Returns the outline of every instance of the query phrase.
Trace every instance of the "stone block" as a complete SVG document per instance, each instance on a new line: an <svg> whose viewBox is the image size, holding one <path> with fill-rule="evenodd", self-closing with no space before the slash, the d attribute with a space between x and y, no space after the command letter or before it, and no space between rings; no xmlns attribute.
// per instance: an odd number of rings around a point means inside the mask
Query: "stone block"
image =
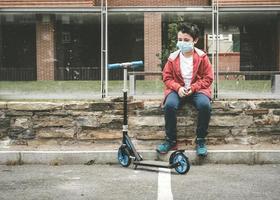
<svg viewBox="0 0 280 200"><path fill-rule="evenodd" d="M144 116L140 117L129 117L129 123L130 127L139 126L151 126L149 127L158 126L163 126L165 125L164 118L161 116Z"/></svg>
<svg viewBox="0 0 280 200"><path fill-rule="evenodd" d="M80 127L89 127L96 128L101 126L101 124L99 118L96 116L81 116L77 118L76 121L76 125Z"/></svg>
<svg viewBox="0 0 280 200"><path fill-rule="evenodd" d="M280 134L280 126L252 126L247 129L248 133L249 134L266 135L276 135Z"/></svg>
<svg viewBox="0 0 280 200"><path fill-rule="evenodd" d="M137 132L136 135L136 139L141 140L161 140L165 139L165 131L161 130L163 131L151 131L147 130L145 131Z"/></svg>
<svg viewBox="0 0 280 200"><path fill-rule="evenodd" d="M227 109L228 107L228 103L224 101L214 101L212 104L212 109Z"/></svg>
<svg viewBox="0 0 280 200"><path fill-rule="evenodd" d="M97 129L99 130L84 130L81 132L77 134L77 139L80 140L121 140L122 136L122 132L121 130L117 131L107 130L103 130Z"/></svg>
<svg viewBox="0 0 280 200"><path fill-rule="evenodd" d="M4 102L0 101L0 109L6 109L7 107L7 102Z"/></svg>
<svg viewBox="0 0 280 200"><path fill-rule="evenodd" d="M149 116L158 115L163 117L164 115L163 109L159 107L149 107L151 108L146 108L142 110L137 110L137 114L141 116Z"/></svg>
<svg viewBox="0 0 280 200"><path fill-rule="evenodd" d="M249 126L253 124L253 116L239 115L237 116L212 116L210 122L210 126L221 127L236 127L245 126Z"/></svg>
<svg viewBox="0 0 280 200"><path fill-rule="evenodd" d="M52 111L46 111L42 112L38 111L40 112L35 111L34 114L34 115L41 116L60 116L64 117L72 114L71 113L69 110L54 110Z"/></svg>
<svg viewBox="0 0 280 200"><path fill-rule="evenodd" d="M9 128L10 126L10 118L4 117L6 118L0 118L0 127L3 128Z"/></svg>
<svg viewBox="0 0 280 200"><path fill-rule="evenodd" d="M280 107L280 101L264 101L262 102L261 102L257 105L261 108L274 109L279 109Z"/></svg>
<svg viewBox="0 0 280 200"><path fill-rule="evenodd" d="M75 132L74 128L64 128L57 127L53 128L43 128L36 131L36 134L38 138L68 138L73 139Z"/></svg>
<svg viewBox="0 0 280 200"><path fill-rule="evenodd" d="M259 116L260 115L265 115L269 113L269 110L267 109L253 109L249 110L246 110L245 113L247 115Z"/></svg>
<svg viewBox="0 0 280 200"><path fill-rule="evenodd" d="M20 111L12 110L8 110L10 111L7 111L6 115L9 116L31 116L34 114L32 112Z"/></svg>
<svg viewBox="0 0 280 200"><path fill-rule="evenodd" d="M276 115L280 115L280 109L275 109L274 111L273 109L273 114Z"/></svg>
<svg viewBox="0 0 280 200"><path fill-rule="evenodd" d="M63 103L59 103L45 102L8 102L7 104L7 108L12 110L25 111L46 111L51 110L62 109L63 105Z"/></svg>
<svg viewBox="0 0 280 200"><path fill-rule="evenodd" d="M254 123L257 125L278 125L280 122L280 116L274 115L263 115L262 117L255 119L254 118Z"/></svg>
<svg viewBox="0 0 280 200"><path fill-rule="evenodd" d="M35 137L35 135L32 129L28 128L29 129L25 129L21 127L17 127L15 128L9 128L8 130L8 134L9 138L14 139L19 139L17 140L24 139L34 139Z"/></svg>
<svg viewBox="0 0 280 200"><path fill-rule="evenodd" d="M50 116L39 116L41 117L36 116L34 117L33 118L33 126L34 128L49 127L72 127L74 126L74 122L72 118L68 117Z"/></svg>
<svg viewBox="0 0 280 200"><path fill-rule="evenodd" d="M12 128L20 128L27 129L31 127L31 118L27 118L22 117L18 118L12 118L10 122L11 129Z"/></svg>
<svg viewBox="0 0 280 200"><path fill-rule="evenodd" d="M144 102L142 101L134 101L136 102L132 102L128 103L128 109L131 110L140 109L144 109Z"/></svg>
<svg viewBox="0 0 280 200"><path fill-rule="evenodd" d="M113 110L114 106L114 104L109 102L93 102L95 103L90 103L89 106L90 111L100 111Z"/></svg>
<svg viewBox="0 0 280 200"><path fill-rule="evenodd" d="M214 115L225 115L223 116L228 115L239 115L244 112L242 111L244 110L238 109L227 110L225 109L212 109L212 110L211 114Z"/></svg>
<svg viewBox="0 0 280 200"><path fill-rule="evenodd" d="M211 137L226 137L230 135L230 130L229 128L219 127L209 127L208 132L208 136Z"/></svg>
<svg viewBox="0 0 280 200"><path fill-rule="evenodd" d="M82 102L76 101L78 102L68 103L64 105L64 109L69 110L85 110L90 108L88 107L90 107L88 102Z"/></svg>
<svg viewBox="0 0 280 200"><path fill-rule="evenodd" d="M252 108L251 107L251 104L247 101L233 101L228 103L229 108L234 109L239 109L243 110Z"/></svg>
<svg viewBox="0 0 280 200"><path fill-rule="evenodd" d="M231 135L236 136L245 136L249 133L247 131L247 127L245 128L232 128L230 131Z"/></svg>

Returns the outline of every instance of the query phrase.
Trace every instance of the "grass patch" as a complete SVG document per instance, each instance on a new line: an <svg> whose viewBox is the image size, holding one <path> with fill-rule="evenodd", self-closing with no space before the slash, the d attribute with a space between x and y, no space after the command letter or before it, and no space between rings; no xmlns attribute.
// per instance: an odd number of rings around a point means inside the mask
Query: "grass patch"
<svg viewBox="0 0 280 200"><path fill-rule="evenodd" d="M97 96L101 96L101 81L0 81L0 99L40 99L40 93L43 99L73 99L90 99L97 98ZM243 92L254 95L260 93L271 93L271 80L221 80L219 82L219 91L228 93L233 92ZM163 94L163 90L164 88L162 80L136 80L136 94L140 95L155 94L153 95ZM121 95L123 86L123 80L115 80L113 81L108 81L108 89L109 95Z"/></svg>
<svg viewBox="0 0 280 200"><path fill-rule="evenodd" d="M231 91L247 91L251 93L262 92L271 92L271 81L269 80L238 80L240 81L232 80L220 80L219 83L219 88L220 90Z"/></svg>

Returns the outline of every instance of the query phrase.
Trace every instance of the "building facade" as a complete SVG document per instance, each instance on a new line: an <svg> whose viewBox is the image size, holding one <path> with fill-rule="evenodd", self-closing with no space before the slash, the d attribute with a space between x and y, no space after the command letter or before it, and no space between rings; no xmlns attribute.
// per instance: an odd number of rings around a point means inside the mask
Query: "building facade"
<svg viewBox="0 0 280 200"><path fill-rule="evenodd" d="M215 67L215 71L222 74L216 79L269 79L274 74L265 73L260 75L256 74L239 76L237 72L247 71L254 72L280 72L280 0L220 0L216 1L206 0L127 0L62 0L58 1L48 0L19 0L15 1L1 0L0 8L0 81L61 80L101 80L105 78L106 63L123 62L133 60L144 60L145 66L143 71L160 71L163 65L161 58L165 49L169 49L171 26L179 21L186 21L198 24L201 30L198 47L207 52ZM117 80L122 79L122 72L111 72L107 75L109 80ZM226 74L226 72L236 72L236 74Z"/></svg>

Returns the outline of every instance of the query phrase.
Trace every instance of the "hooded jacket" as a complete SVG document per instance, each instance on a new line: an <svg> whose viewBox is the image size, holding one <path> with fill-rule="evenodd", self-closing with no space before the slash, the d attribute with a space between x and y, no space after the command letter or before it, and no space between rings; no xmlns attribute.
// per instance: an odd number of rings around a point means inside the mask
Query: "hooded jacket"
<svg viewBox="0 0 280 200"><path fill-rule="evenodd" d="M213 81L213 69L208 57L205 52L197 48L194 48L193 59L193 73L190 86L193 93L199 92L204 94L210 98L211 98L211 85ZM181 74L180 65L180 57L179 59L180 50L178 50L172 53L171 53L165 66L163 70L163 81L165 86L164 93L165 99L172 90L178 92L179 88L185 85L183 78Z"/></svg>

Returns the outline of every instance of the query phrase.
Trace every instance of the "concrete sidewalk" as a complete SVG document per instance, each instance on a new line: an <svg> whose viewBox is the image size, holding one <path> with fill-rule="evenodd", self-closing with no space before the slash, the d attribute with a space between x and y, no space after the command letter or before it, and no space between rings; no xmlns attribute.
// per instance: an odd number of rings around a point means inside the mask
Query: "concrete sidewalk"
<svg viewBox="0 0 280 200"><path fill-rule="evenodd" d="M24 151L5 151L1 150L0 153L0 164L12 165L23 164L37 164L60 165L87 164L118 164L117 155L117 150L104 150L100 151L96 150L92 151L80 150L73 151L67 150L68 151L63 150L53 151L55 150L46 151L48 150ZM209 163L214 164L247 164L251 165L256 164L280 164L280 150L209 150L208 156L205 158L201 158L197 157L194 150L186 150L185 153L189 159L192 164L197 165ZM164 155L158 155L155 150L141 150L140 152L144 159L168 161L170 154Z"/></svg>

